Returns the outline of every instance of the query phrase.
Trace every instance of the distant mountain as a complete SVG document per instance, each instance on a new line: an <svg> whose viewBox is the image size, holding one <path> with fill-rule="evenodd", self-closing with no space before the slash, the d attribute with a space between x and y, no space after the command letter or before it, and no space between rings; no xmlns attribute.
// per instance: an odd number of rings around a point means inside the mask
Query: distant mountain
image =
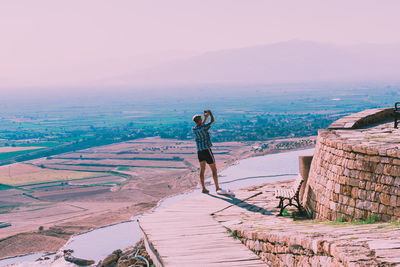
<svg viewBox="0 0 400 267"><path fill-rule="evenodd" d="M325 82L372 81L400 81L400 45L365 44L349 46L344 46L295 40L273 44L210 52L194 57L173 61L163 65L143 71L137 71L128 75L118 77L113 81L122 84L173 85L213 83L233 83L237 84L256 83Z"/></svg>

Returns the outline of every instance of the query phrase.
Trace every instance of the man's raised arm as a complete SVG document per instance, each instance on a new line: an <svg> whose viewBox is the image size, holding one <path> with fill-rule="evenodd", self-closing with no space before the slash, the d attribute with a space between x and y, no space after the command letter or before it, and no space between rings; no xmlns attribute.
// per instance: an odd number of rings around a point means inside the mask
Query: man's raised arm
<svg viewBox="0 0 400 267"><path fill-rule="evenodd" d="M202 123L203 126L206 122L209 115L208 111L207 113L206 111L204 114L204 119Z"/></svg>
<svg viewBox="0 0 400 267"><path fill-rule="evenodd" d="M208 112L207 112L210 116L211 118L210 125L214 123L215 120L213 115L211 111L212 110L208 110Z"/></svg>

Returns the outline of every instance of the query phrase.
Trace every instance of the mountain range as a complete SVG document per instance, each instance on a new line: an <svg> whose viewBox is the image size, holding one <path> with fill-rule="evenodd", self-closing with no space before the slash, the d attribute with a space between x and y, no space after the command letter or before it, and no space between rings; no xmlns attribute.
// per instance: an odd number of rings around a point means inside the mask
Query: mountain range
<svg viewBox="0 0 400 267"><path fill-rule="evenodd" d="M284 83L323 82L379 81L399 81L400 73L400 44L370 44L348 45L337 45L307 41L292 40L273 44L208 52L197 56L170 61L161 65L146 69L129 73L110 79L105 83L125 85L172 85L217 84Z"/></svg>

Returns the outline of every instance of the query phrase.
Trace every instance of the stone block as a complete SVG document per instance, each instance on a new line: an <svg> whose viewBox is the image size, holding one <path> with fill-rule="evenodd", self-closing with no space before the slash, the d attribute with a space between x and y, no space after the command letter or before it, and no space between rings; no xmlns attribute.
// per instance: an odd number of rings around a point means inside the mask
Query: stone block
<svg viewBox="0 0 400 267"><path fill-rule="evenodd" d="M390 220L391 218L391 216L386 214L382 214L381 220L386 222Z"/></svg>
<svg viewBox="0 0 400 267"><path fill-rule="evenodd" d="M359 179L360 175L361 171L360 173L360 170L350 170L350 177L353 178ZM355 186L357 185L352 185Z"/></svg>
<svg viewBox="0 0 400 267"><path fill-rule="evenodd" d="M337 210L337 206L338 204L332 201L330 201L329 204L329 208L334 211L336 211Z"/></svg>
<svg viewBox="0 0 400 267"><path fill-rule="evenodd" d="M366 156L363 154L356 154L356 159L355 157L356 161L363 161L364 160Z"/></svg>
<svg viewBox="0 0 400 267"><path fill-rule="evenodd" d="M378 150L379 155L382 156L387 156L387 152L386 154L387 149L383 148L382 148Z"/></svg>
<svg viewBox="0 0 400 267"><path fill-rule="evenodd" d="M392 158L386 157L381 157L381 162L386 164L390 164L394 163L394 160ZM400 165L400 160L399 163L398 165Z"/></svg>
<svg viewBox="0 0 400 267"><path fill-rule="evenodd" d="M381 177L381 183L388 185L393 185L394 183L394 179L393 177L388 175L385 175Z"/></svg>
<svg viewBox="0 0 400 267"><path fill-rule="evenodd" d="M369 158L368 156L368 161L375 162L373 163L378 163L382 161L382 158L379 156L370 156Z"/></svg>
<svg viewBox="0 0 400 267"><path fill-rule="evenodd" d="M385 205L390 205L390 195L382 193L379 195L379 199L380 203L381 203Z"/></svg>
<svg viewBox="0 0 400 267"><path fill-rule="evenodd" d="M339 202L339 194L333 193L332 196L332 200L335 202Z"/></svg>
<svg viewBox="0 0 400 267"><path fill-rule="evenodd" d="M350 198L347 196L343 195L339 195L339 202L342 204L348 205L349 201Z"/></svg>
<svg viewBox="0 0 400 267"><path fill-rule="evenodd" d="M372 202L370 211L374 213L377 213L379 210L379 206L380 204L376 202Z"/></svg>
<svg viewBox="0 0 400 267"><path fill-rule="evenodd" d="M342 145L344 151L352 152L353 150L352 145L347 143L344 143L343 146Z"/></svg>
<svg viewBox="0 0 400 267"><path fill-rule="evenodd" d="M358 192L358 196L361 200L365 200L367 196L367 191L365 190L359 189Z"/></svg>
<svg viewBox="0 0 400 267"><path fill-rule="evenodd" d="M326 188L328 191L332 191L333 189L333 184L331 180L328 180L327 184L326 182Z"/></svg>
<svg viewBox="0 0 400 267"><path fill-rule="evenodd" d="M364 165L368 165L368 163L360 160L356 160L354 164L354 167L351 169L362 170L366 170L370 169L368 167L364 167Z"/></svg>
<svg viewBox="0 0 400 267"><path fill-rule="evenodd" d="M334 220L339 217L341 217L341 213L342 214L346 213L347 207L347 206L343 204L339 204L338 207L338 209L336 211L336 216L333 217L337 217Z"/></svg>
<svg viewBox="0 0 400 267"><path fill-rule="evenodd" d="M310 257L306 256L297 256L295 257L296 261L296 266L312 267L311 263L310 262Z"/></svg>
<svg viewBox="0 0 400 267"><path fill-rule="evenodd" d="M323 246L324 240L322 239L314 239L312 242L312 252L313 250L314 254L318 254L323 252L324 250Z"/></svg>
<svg viewBox="0 0 400 267"><path fill-rule="evenodd" d="M389 175L397 177L400 177L400 166L396 165L392 165L392 167L390 171L390 174Z"/></svg>
<svg viewBox="0 0 400 267"><path fill-rule="evenodd" d="M339 176L339 183L342 185L348 184L348 182L349 178L345 176L341 176L343 175Z"/></svg>
<svg viewBox="0 0 400 267"><path fill-rule="evenodd" d="M359 189L356 187L352 187L351 192L351 198L356 199L358 198L359 194Z"/></svg>
<svg viewBox="0 0 400 267"><path fill-rule="evenodd" d="M351 207L355 207L356 203L356 200L354 198L350 198L349 200L349 204L347 204Z"/></svg>
<svg viewBox="0 0 400 267"><path fill-rule="evenodd" d="M375 172L376 169L378 164L377 162L364 162L362 166L362 170L369 172Z"/></svg>
<svg viewBox="0 0 400 267"><path fill-rule="evenodd" d="M393 164L396 165L400 165L400 159L393 159Z"/></svg>
<svg viewBox="0 0 400 267"><path fill-rule="evenodd" d="M360 178L362 180L371 180L372 174L371 172L361 172L360 175L359 179Z"/></svg>
<svg viewBox="0 0 400 267"><path fill-rule="evenodd" d="M256 231L252 232L251 231L250 237L251 235L251 239L258 239L259 237L258 236L258 232Z"/></svg>
<svg viewBox="0 0 400 267"><path fill-rule="evenodd" d="M343 185L345 186L341 186L341 194L345 195L350 196L352 191L352 187L347 185Z"/></svg>
<svg viewBox="0 0 400 267"><path fill-rule="evenodd" d="M365 186L365 190L370 190L371 188L371 182L370 181L366 181Z"/></svg>
<svg viewBox="0 0 400 267"><path fill-rule="evenodd" d="M390 194L391 188L391 186L387 185L384 184L382 188L382 192L386 194Z"/></svg>
<svg viewBox="0 0 400 267"><path fill-rule="evenodd" d="M397 205L397 199L398 197L394 195L393 195L391 196L390 197L390 204L392 207L396 207Z"/></svg>
<svg viewBox="0 0 400 267"><path fill-rule="evenodd" d="M387 207L387 211L386 214L391 215L395 214L394 213L394 207Z"/></svg>
<svg viewBox="0 0 400 267"><path fill-rule="evenodd" d="M261 251L261 244L259 240L256 240L254 244L254 250L257 251Z"/></svg>
<svg viewBox="0 0 400 267"><path fill-rule="evenodd" d="M369 181L374 182L376 183L380 178L382 175L383 174L370 173L372 174L369 179Z"/></svg>
<svg viewBox="0 0 400 267"><path fill-rule="evenodd" d="M351 217L352 217L355 209L354 207L347 206L346 209L345 213Z"/></svg>
<svg viewBox="0 0 400 267"><path fill-rule="evenodd" d="M397 157L397 149L387 149L386 152L387 156L393 157Z"/></svg>
<svg viewBox="0 0 400 267"><path fill-rule="evenodd" d="M354 145L352 148L353 151L359 153L366 154L367 152L367 146L361 145Z"/></svg>
<svg viewBox="0 0 400 267"><path fill-rule="evenodd" d="M375 202L379 202L379 198L381 193L377 192L374 192L375 194L376 195L372 194L373 197L374 195L374 199L371 201Z"/></svg>
<svg viewBox="0 0 400 267"><path fill-rule="evenodd" d="M374 172L376 174L382 174L384 169L384 164L380 163L378 164L377 165Z"/></svg>
<svg viewBox="0 0 400 267"><path fill-rule="evenodd" d="M383 184L375 184L373 191L374 190L377 192L383 192Z"/></svg>
<svg viewBox="0 0 400 267"><path fill-rule="evenodd" d="M353 187L358 187L359 185L359 179L355 178L350 178L348 184L349 185Z"/></svg>
<svg viewBox="0 0 400 267"><path fill-rule="evenodd" d="M396 177L395 179L394 177L394 186L399 187L400 187L400 177Z"/></svg>
<svg viewBox="0 0 400 267"><path fill-rule="evenodd" d="M375 190L377 189L375 189L377 184L375 182L371 182L370 190L376 191Z"/></svg>
<svg viewBox="0 0 400 267"><path fill-rule="evenodd" d="M375 201L375 197L376 193L375 191L366 191L366 197L365 199L369 201Z"/></svg>
<svg viewBox="0 0 400 267"><path fill-rule="evenodd" d="M400 207L395 207L394 210L393 215L399 217L400 217Z"/></svg>
<svg viewBox="0 0 400 267"><path fill-rule="evenodd" d="M358 186L360 189L365 189L366 183L366 181L364 181L360 180Z"/></svg>
<svg viewBox="0 0 400 267"><path fill-rule="evenodd" d="M336 183L334 187L334 193L339 194L340 192L340 184ZM399 179L399 184L400 182L400 177Z"/></svg>
<svg viewBox="0 0 400 267"><path fill-rule="evenodd" d="M379 150L377 148L368 146L367 145L366 152L368 155L377 155L379 154Z"/></svg>
<svg viewBox="0 0 400 267"><path fill-rule="evenodd" d="M385 164L383 170L383 174L387 175L391 175L392 165L389 164Z"/></svg>
<svg viewBox="0 0 400 267"><path fill-rule="evenodd" d="M388 213L387 212L387 206L386 206L382 204L379 205L379 211L378 209L379 213L384 214Z"/></svg>
<svg viewBox="0 0 400 267"><path fill-rule="evenodd" d="M359 209L365 210L369 208L370 208L371 204L370 206L370 203L367 203L370 201L368 201L357 199L356 202L356 208Z"/></svg>
<svg viewBox="0 0 400 267"><path fill-rule="evenodd" d="M364 203L364 209L368 211L371 211L373 202L365 200Z"/></svg>

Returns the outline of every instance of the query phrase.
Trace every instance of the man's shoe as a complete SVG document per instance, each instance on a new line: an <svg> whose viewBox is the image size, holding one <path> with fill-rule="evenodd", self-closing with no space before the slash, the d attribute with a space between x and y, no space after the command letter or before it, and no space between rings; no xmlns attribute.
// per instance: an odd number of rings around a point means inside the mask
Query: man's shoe
<svg viewBox="0 0 400 267"><path fill-rule="evenodd" d="M233 197L236 195L230 190L218 189L220 190L215 191L218 193L216 194L223 195Z"/></svg>
<svg viewBox="0 0 400 267"><path fill-rule="evenodd" d="M202 193L207 194L209 193L209 190L205 189L204 190L203 188Z"/></svg>

